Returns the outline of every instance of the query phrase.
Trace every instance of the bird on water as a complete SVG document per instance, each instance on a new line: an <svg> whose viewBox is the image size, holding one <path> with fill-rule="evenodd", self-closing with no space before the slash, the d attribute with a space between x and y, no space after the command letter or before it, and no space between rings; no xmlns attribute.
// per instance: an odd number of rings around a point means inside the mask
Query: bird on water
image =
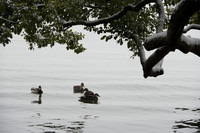
<svg viewBox="0 0 200 133"><path fill-rule="evenodd" d="M40 85L38 88L31 88L31 92L35 94L42 94L43 93L42 88Z"/></svg>
<svg viewBox="0 0 200 133"><path fill-rule="evenodd" d="M98 97L100 97L98 93L93 93L95 92L90 91L86 88L85 87L83 96L81 96L79 101L86 103L90 103L97 104L98 102Z"/></svg>
<svg viewBox="0 0 200 133"><path fill-rule="evenodd" d="M84 89L84 83L79 84L81 85L76 85L73 87L74 93L83 93Z"/></svg>

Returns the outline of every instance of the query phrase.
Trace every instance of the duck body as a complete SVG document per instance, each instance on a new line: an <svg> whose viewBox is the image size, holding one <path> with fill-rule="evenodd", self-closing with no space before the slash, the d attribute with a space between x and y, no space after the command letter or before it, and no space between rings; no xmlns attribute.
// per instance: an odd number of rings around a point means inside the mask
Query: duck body
<svg viewBox="0 0 200 133"><path fill-rule="evenodd" d="M31 88L31 93L38 94L42 94L43 93L42 88L40 85L38 88Z"/></svg>
<svg viewBox="0 0 200 133"><path fill-rule="evenodd" d="M77 85L73 87L74 94L75 93L83 93L84 91L84 83L81 83L81 85Z"/></svg>
<svg viewBox="0 0 200 133"><path fill-rule="evenodd" d="M91 94L87 94L85 95L84 93L84 96L81 96L79 101L86 103L88 103L97 104L98 102L98 97L100 97L97 93L93 94L95 93Z"/></svg>

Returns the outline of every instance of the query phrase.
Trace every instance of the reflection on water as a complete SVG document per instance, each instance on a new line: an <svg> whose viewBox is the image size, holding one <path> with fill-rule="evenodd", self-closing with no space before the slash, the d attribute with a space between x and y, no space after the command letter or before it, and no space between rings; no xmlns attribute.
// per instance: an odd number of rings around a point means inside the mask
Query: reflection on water
<svg viewBox="0 0 200 133"><path fill-rule="evenodd" d="M86 122L82 121L73 121L75 122L71 122L71 126L68 126L67 129L68 132L77 133L81 133L82 131L83 133L82 128L84 128L84 123Z"/></svg>
<svg viewBox="0 0 200 133"><path fill-rule="evenodd" d="M34 114L32 117L35 118L40 118L41 116L41 114L39 113Z"/></svg>
<svg viewBox="0 0 200 133"><path fill-rule="evenodd" d="M173 129L175 129L175 133L176 132L182 129L193 129L197 130L193 133L200 133L200 119L186 119L188 120L183 120L175 121L175 126L174 124ZM183 111L193 113L195 113L195 115L199 115L200 111L200 108L191 109L187 108L175 108L177 112L178 111Z"/></svg>
<svg viewBox="0 0 200 133"><path fill-rule="evenodd" d="M46 133L48 132L49 133L49 132L53 133L51 132L61 131L65 131L69 133L81 133L84 131L82 130L84 127L85 121L71 121L73 122L69 122L66 124L58 124L51 122L47 122L42 124L30 125L27 127L40 127L38 128L42 130ZM54 131L51 131L52 130Z"/></svg>
<svg viewBox="0 0 200 133"><path fill-rule="evenodd" d="M99 118L99 116L93 115L84 115L79 117L80 119L76 121L70 121L63 119L54 119L48 120L51 122L47 122L40 124L31 124L27 126L30 128L34 128L29 130L31 132L33 132L37 130L42 130L43 132L44 133L54 133L59 132L76 133L80 133L84 132L83 129L85 126L86 121L89 119L95 119ZM32 118L41 118L41 114L39 113L38 113L34 115L33 114Z"/></svg>
<svg viewBox="0 0 200 133"><path fill-rule="evenodd" d="M79 118L87 120L88 119L95 119L99 118L99 116L93 115L86 115L82 116Z"/></svg>
<svg viewBox="0 0 200 133"><path fill-rule="evenodd" d="M38 99L39 100L35 100L30 103L37 104L42 104L42 99L41 101L42 94L39 94Z"/></svg>

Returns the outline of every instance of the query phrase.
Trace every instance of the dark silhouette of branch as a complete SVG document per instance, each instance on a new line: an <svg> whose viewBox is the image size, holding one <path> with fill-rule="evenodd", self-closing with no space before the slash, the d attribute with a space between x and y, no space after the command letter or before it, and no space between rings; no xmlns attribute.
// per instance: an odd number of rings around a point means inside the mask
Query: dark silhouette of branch
<svg viewBox="0 0 200 133"><path fill-rule="evenodd" d="M200 0L184 0L180 1L174 10L174 12L172 13L168 29L167 34L169 43L167 44L170 45L171 45L172 50L175 50L176 45L175 47L174 43L175 43L179 40L183 32L184 27L188 22L190 18L193 14L199 10L200 10Z"/></svg>
<svg viewBox="0 0 200 133"><path fill-rule="evenodd" d="M186 53L188 52L192 52L195 54L199 56L200 54L199 41L195 41L195 46L194 44L194 40L193 42L188 39L182 37L183 29L186 24L189 20L192 15L200 9L200 1L192 0L182 0L176 7L171 17L171 18L167 32L167 34L164 32L155 34L155 35L147 39L147 40L144 45L147 50L151 50L156 48L158 48L153 54L149 57L145 63L144 70L144 76L145 78L149 76L152 70L150 69L156 65L160 65L161 60L171 51L175 51L173 50L178 49ZM160 48L157 47L162 47Z"/></svg>
<svg viewBox="0 0 200 133"><path fill-rule="evenodd" d="M150 56L147 60L146 59L143 65L142 64L143 68L143 71L145 79L146 78L149 76L157 77L158 76L164 74L164 71L162 67L163 61L163 56L164 58L163 54L162 57L157 51L157 54L155 54L155 53ZM164 23L166 17L165 16L164 7L161 1L162 0L156 0L155 2L157 7L159 16L158 23L156 29L156 33L158 33L162 32ZM141 47L139 49L140 56L140 60L144 60L144 57L142 57L146 55L141 55L145 53L144 49L145 48ZM155 50L158 51L162 51L162 49L157 49L159 50ZM161 58L157 57L160 56ZM146 46L148 46L147 44ZM167 51L166 53L168 53Z"/></svg>
<svg viewBox="0 0 200 133"><path fill-rule="evenodd" d="M129 11L139 12L138 11L147 4L149 4L149 3L157 1L158 0L142 0L142 1L137 4L138 5L129 4L126 6L120 11L115 14L114 14L111 16L107 17L92 21L70 21L63 24L64 27L69 27L77 25L91 26L95 26L100 24L107 23L112 22L110 21L116 20L120 18L125 15L127 15L125 14Z"/></svg>

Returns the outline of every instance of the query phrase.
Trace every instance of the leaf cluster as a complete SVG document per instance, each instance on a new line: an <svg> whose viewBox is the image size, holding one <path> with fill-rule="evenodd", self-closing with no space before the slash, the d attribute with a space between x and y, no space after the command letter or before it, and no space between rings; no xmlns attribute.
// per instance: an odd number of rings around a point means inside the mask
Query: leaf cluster
<svg viewBox="0 0 200 133"><path fill-rule="evenodd" d="M78 18L78 13L73 10L75 9L71 7L77 6L76 3L71 3L71 1L59 0L30 0L12 1L2 0L0 3L0 24L2 25L0 28L0 41L4 46L9 43L14 33L15 34L22 35L29 44L30 45L30 49L34 49L36 46L40 48L48 46L53 47L56 43L61 44L65 44L67 50L74 50L75 53L79 53L84 51L85 49L82 44L79 44L79 40L81 40L85 37L82 33L74 32L70 29L63 28L63 22L69 20L69 18L74 20ZM73 4L75 4L74 6L70 6Z"/></svg>

